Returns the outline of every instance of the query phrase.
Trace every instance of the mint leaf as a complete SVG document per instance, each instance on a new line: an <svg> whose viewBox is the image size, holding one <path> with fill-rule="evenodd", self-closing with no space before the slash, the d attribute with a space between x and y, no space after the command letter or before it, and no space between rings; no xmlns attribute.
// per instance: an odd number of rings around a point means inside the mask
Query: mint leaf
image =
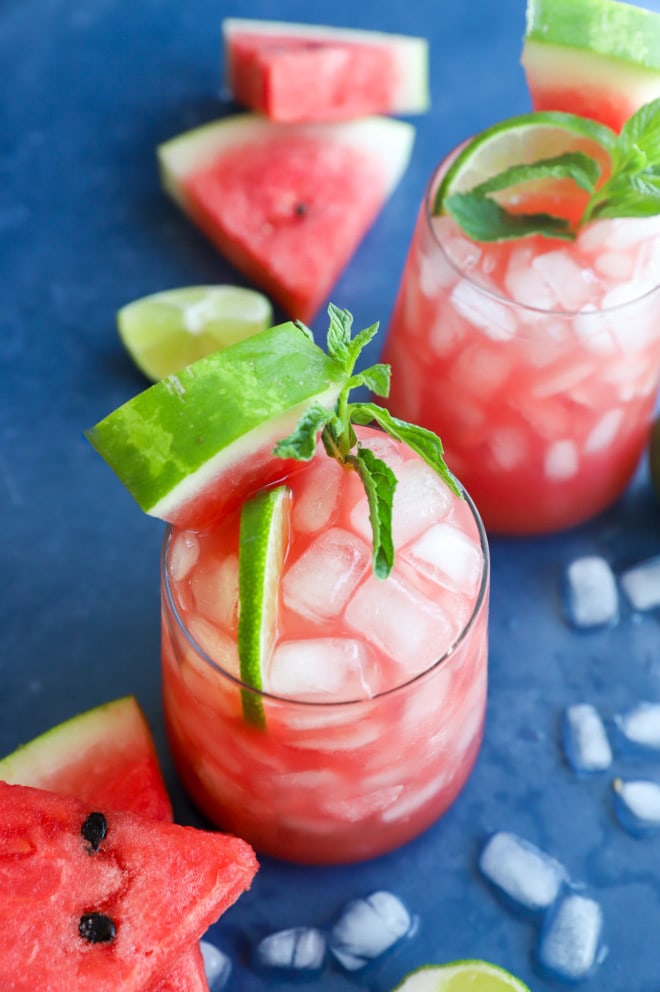
<svg viewBox="0 0 660 992"><path fill-rule="evenodd" d="M439 437L429 430L392 416L387 409L372 403L352 404L352 419L354 423L364 425L375 422L392 437L407 444L411 448L432 468L440 475L455 495L462 497L462 492L444 460L442 443Z"/></svg>
<svg viewBox="0 0 660 992"><path fill-rule="evenodd" d="M307 461L311 459L315 453L318 431L325 426L335 418L335 410L325 408L318 404L314 404L302 415L292 433L287 437L278 442L272 452L278 457Z"/></svg>
<svg viewBox="0 0 660 992"><path fill-rule="evenodd" d="M395 554L392 533L392 512L394 492L397 482L395 475L389 466L375 455L369 448L360 446L355 455L349 455L347 461L358 473L364 486L368 501L370 522L372 530L372 565L374 573L378 578L386 578L390 573L394 563Z"/></svg>
<svg viewBox="0 0 660 992"><path fill-rule="evenodd" d="M573 239L574 235L567 220L543 213L535 214L512 214L493 200L479 193L473 192L451 194L444 202L445 209L462 229L472 240L483 242L511 240L537 234L555 238Z"/></svg>
<svg viewBox="0 0 660 992"><path fill-rule="evenodd" d="M363 386L367 388L376 395L382 397L387 397L389 393L391 374L391 367L385 364L379 363L368 368L352 376L349 381L350 388L356 388Z"/></svg>
<svg viewBox="0 0 660 992"><path fill-rule="evenodd" d="M512 166L474 187L470 192L485 194L505 190L524 183L536 182L549 179L570 179L580 187L590 192L594 189L601 173L600 165L589 156L581 152L569 152L555 157L539 160L530 164L520 164Z"/></svg>
<svg viewBox="0 0 660 992"><path fill-rule="evenodd" d="M394 438L406 443L415 451L440 475L455 494L463 495L444 461L441 441L432 432L391 416L388 411L373 403L350 403L348 397L351 389L362 386L379 396L388 396L391 371L389 364L377 363L354 374L354 366L363 348L372 340L378 329L377 322L351 338L353 317L350 313L330 304L328 311L330 321L327 339L328 352L343 365L345 373L344 385L334 408L325 408L316 402L300 418L291 434L277 443L273 451L277 457L310 460L315 454L319 432L327 454L358 473L366 491L373 537L373 571L380 579L388 576L393 566L392 511L394 493L397 481L391 469L366 446L359 444L353 425L375 422Z"/></svg>
<svg viewBox="0 0 660 992"><path fill-rule="evenodd" d="M660 162L660 97L642 106L626 121L619 135L615 146L613 158L613 173L625 170L639 172L653 165L657 167Z"/></svg>

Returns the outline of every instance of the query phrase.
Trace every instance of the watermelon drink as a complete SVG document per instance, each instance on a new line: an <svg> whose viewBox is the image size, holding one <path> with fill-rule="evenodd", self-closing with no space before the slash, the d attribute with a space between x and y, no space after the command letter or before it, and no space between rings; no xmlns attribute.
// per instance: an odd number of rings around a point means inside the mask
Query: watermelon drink
<svg viewBox="0 0 660 992"><path fill-rule="evenodd" d="M415 228L383 356L395 369L389 403L393 412L441 433L448 463L476 500L489 533L530 534L557 531L588 519L612 503L629 483L648 438L660 377L660 217L648 209L645 216L616 216L616 203L582 221L589 195L567 178L535 186L532 193L522 185L499 195L497 207L507 209L503 238L486 239L478 227L469 234L451 210L437 210L440 193L469 211L476 201L455 168L465 148L442 164L430 182ZM597 128L572 131L573 115L534 114L513 120L516 161L535 165L547 152L542 147L551 134L556 151L574 159L587 153L602 163L604 176L617 164L613 140ZM505 160L511 135L509 128L493 128L491 137L463 167L474 174L490 168L487 158ZM521 218L523 207L527 216L551 209L559 237L530 225L522 237L512 236L506 225Z"/></svg>
<svg viewBox="0 0 660 992"><path fill-rule="evenodd" d="M302 863L342 863L375 856L398 846L422 831L446 810L465 783L479 750L486 702L488 557L484 532L471 500L457 496L413 450L373 429L359 428L360 441L393 468L399 480L394 499L393 530L397 554L391 575L382 581L372 573L368 500L358 476L319 450L305 468L287 480L287 547L277 593L277 627L258 696L264 719L256 727L245 715L243 684L237 647L239 514L234 511L203 531L169 528L162 558L163 639L163 691L169 736L178 771L193 800L212 821L252 842L261 852Z"/></svg>

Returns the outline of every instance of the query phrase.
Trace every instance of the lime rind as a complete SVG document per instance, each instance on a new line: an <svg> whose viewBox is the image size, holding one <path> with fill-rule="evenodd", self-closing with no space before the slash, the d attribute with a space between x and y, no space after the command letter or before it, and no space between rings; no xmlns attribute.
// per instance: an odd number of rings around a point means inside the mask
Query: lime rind
<svg viewBox="0 0 660 992"><path fill-rule="evenodd" d="M442 964L430 964L424 965L405 976L392 992L464 992L468 989L472 992L530 992L529 987L502 967L480 959L464 959Z"/></svg>
<svg viewBox="0 0 660 992"><path fill-rule="evenodd" d="M434 198L433 213L438 214L442 212L444 202L449 195L470 190L513 165L527 164L555 156L569 150L588 150L599 153L599 159L604 163L609 163L617 137L614 131L600 123L580 116L558 111L540 111L508 118L486 129L465 144L454 158L439 184Z"/></svg>
<svg viewBox="0 0 660 992"><path fill-rule="evenodd" d="M125 305L117 312L117 323L120 339L138 368L152 381L157 381L212 353L268 328L272 322L272 306L265 296L253 289L229 285L203 285L171 289L148 295Z"/></svg>
<svg viewBox="0 0 660 992"><path fill-rule="evenodd" d="M265 716L259 692L263 689L263 673L265 663L272 653L276 631L280 581L287 547L289 530L290 490L285 484L258 494L243 504L240 521L239 568L239 613L237 637L241 680L257 692L243 690L242 698L245 717L248 722L261 727L265 726Z"/></svg>

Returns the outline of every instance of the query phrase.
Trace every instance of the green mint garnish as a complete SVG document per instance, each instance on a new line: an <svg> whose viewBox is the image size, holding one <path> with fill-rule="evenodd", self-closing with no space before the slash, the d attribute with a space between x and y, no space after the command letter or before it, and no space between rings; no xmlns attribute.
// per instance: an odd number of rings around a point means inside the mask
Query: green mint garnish
<svg viewBox="0 0 660 992"><path fill-rule="evenodd" d="M362 350L375 337L379 324L374 324L352 337L352 315L330 303L328 310L330 320L326 346L328 353L344 370L345 384L333 409L316 404L305 412L290 435L277 443L273 453L279 457L307 461L314 456L319 432L326 452L348 468L357 472L364 486L367 497L373 538L372 565L377 578L386 578L392 570L395 554L392 533L392 507L397 480L390 467L357 439L353 426L375 423L393 438L406 443L438 473L457 496L463 495L445 462L441 440L432 432L392 416L386 409L370 402L349 402L349 394L352 389L363 386L379 397L388 397L390 384L390 366L378 363L355 374L355 365Z"/></svg>
<svg viewBox="0 0 660 992"><path fill-rule="evenodd" d="M601 172L599 164L584 152L573 152L506 169L468 191L448 195L436 208L447 212L471 239L482 242L511 240L535 234L568 240L573 240L583 224L598 218L631 217L649 217L660 213L660 97L642 107L631 116L615 139L611 150L612 170L607 180L598 186ZM492 193L550 179L568 179L591 195L577 224L572 226L563 218L546 213L525 214L511 212L492 199Z"/></svg>

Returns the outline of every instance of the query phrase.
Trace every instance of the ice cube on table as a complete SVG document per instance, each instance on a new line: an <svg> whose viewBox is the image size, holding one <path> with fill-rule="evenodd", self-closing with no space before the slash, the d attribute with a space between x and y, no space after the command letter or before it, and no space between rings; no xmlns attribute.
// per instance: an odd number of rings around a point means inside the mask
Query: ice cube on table
<svg viewBox="0 0 660 992"><path fill-rule="evenodd" d="M320 970L324 962L326 951L326 939L322 931L315 927L305 927L301 926L274 932L264 937L258 944L255 951L256 962L261 968L284 969L299 972L311 972Z"/></svg>
<svg viewBox="0 0 660 992"><path fill-rule="evenodd" d="M655 781L642 779L625 781L618 778L612 782L615 800L615 811L621 825L632 834L640 836L657 832L660 828L660 783Z"/></svg>
<svg viewBox="0 0 660 992"><path fill-rule="evenodd" d="M409 562L423 574L453 591L469 595L473 594L478 587L483 569L483 555L479 546L463 531L448 523L442 522L432 526L401 551L401 557Z"/></svg>
<svg viewBox="0 0 660 992"><path fill-rule="evenodd" d="M567 891L561 897L544 922L539 937L537 954L540 965L556 977L566 981L574 982L586 978L600 962L603 919L602 909L597 901L583 894L573 891Z"/></svg>
<svg viewBox="0 0 660 992"><path fill-rule="evenodd" d="M568 873L561 863L525 839L511 832L501 831L493 834L482 849L478 863L481 873L498 891L519 908L531 913L539 912L548 908L556 899L562 886L568 881Z"/></svg>
<svg viewBox="0 0 660 992"><path fill-rule="evenodd" d="M605 770L612 765L612 752L604 724L599 713L593 705L586 703L578 703L566 707L563 716L562 726L564 750L568 762L575 771L583 773L591 773Z"/></svg>
<svg viewBox="0 0 660 992"><path fill-rule="evenodd" d="M339 918L330 931L328 941L330 950L339 963L346 969L352 971L359 969L388 950L412 930L413 920L407 908L395 894L384 890L379 890L364 898L352 900L346 904Z"/></svg>
<svg viewBox="0 0 660 992"><path fill-rule="evenodd" d="M231 958L207 940L200 940L200 947L203 958L206 979L209 986L210 992L219 992L224 987L228 980L232 967Z"/></svg>
<svg viewBox="0 0 660 992"><path fill-rule="evenodd" d="M604 558L593 554L576 559L569 564L564 573L563 586L565 610L568 620L575 628L586 629L604 626L614 623L618 617L619 601L616 579L610 566Z"/></svg>
<svg viewBox="0 0 660 992"><path fill-rule="evenodd" d="M660 749L660 703L654 703L643 701L631 707L627 710L615 716L614 721L616 726L627 741L645 748L654 749Z"/></svg>
<svg viewBox="0 0 660 992"><path fill-rule="evenodd" d="M367 544L346 530L336 527L319 535L285 573L282 582L283 600L287 607L301 615L317 621L329 620L340 616L357 585L370 566L371 552Z"/></svg>
<svg viewBox="0 0 660 992"><path fill-rule="evenodd" d="M282 642L276 647L264 676L264 686L267 691L279 696L311 701L321 699L336 701L371 697L379 690L379 672L369 648L357 639L336 637L294 640Z"/></svg>
<svg viewBox="0 0 660 992"><path fill-rule="evenodd" d="M639 563L623 572L620 576L620 582L625 594L634 610L642 612L653 609L660 606L660 556L655 556Z"/></svg>

